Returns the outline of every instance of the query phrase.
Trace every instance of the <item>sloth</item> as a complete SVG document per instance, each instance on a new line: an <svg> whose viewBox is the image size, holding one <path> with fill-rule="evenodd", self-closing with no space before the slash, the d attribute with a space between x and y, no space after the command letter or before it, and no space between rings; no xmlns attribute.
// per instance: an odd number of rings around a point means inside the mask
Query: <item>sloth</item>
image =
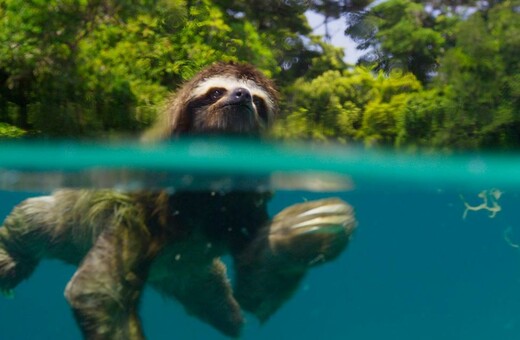
<svg viewBox="0 0 520 340"><path fill-rule="evenodd" d="M182 304L188 313L209 324L227 336L238 337L244 324L244 312L249 312L264 322L290 298L309 269L338 257L346 247L356 226L353 208L336 197L294 204L270 218L267 212L267 204L271 194L252 190L218 193L202 191L181 191L173 193L165 190L126 192L108 189L60 189L51 195L29 198L14 208L0 228L0 291L9 292L34 271L40 260L47 258L58 259L77 266L77 270L66 286L65 295L85 339L130 340L145 338L138 314L139 302L145 284ZM166 140L189 134L259 135L271 125L277 113L277 94L273 82L249 64L217 63L203 70L180 88L167 104L157 125L144 135L144 140ZM232 286L220 257L228 254L232 257L235 275Z"/></svg>

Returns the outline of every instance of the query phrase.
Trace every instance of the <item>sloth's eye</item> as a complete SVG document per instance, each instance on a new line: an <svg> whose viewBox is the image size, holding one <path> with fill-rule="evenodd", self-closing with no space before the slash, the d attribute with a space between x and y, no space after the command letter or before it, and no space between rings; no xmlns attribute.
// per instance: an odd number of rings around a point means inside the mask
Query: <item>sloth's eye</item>
<svg viewBox="0 0 520 340"><path fill-rule="evenodd" d="M257 113L260 117L262 119L267 122L268 118L267 112L267 108L264 100L261 98L257 96L254 96L253 98L253 102L256 108Z"/></svg>
<svg viewBox="0 0 520 340"><path fill-rule="evenodd" d="M209 91L209 97L213 100L215 101L222 97L224 94L224 89L223 89L217 88L219 89L213 89Z"/></svg>
<svg viewBox="0 0 520 340"><path fill-rule="evenodd" d="M255 96L253 99L253 102L257 108L261 107L263 104L262 98L261 100L260 98Z"/></svg>

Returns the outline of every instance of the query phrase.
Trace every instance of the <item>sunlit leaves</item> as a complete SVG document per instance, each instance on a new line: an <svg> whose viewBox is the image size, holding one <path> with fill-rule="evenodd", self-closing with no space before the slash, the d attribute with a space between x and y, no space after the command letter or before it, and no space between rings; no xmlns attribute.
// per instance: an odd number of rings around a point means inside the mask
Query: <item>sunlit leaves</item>
<svg viewBox="0 0 520 340"><path fill-rule="evenodd" d="M15 126L0 122L0 139L5 138L15 138L24 136L27 132Z"/></svg>
<svg viewBox="0 0 520 340"><path fill-rule="evenodd" d="M275 128L275 135L286 138L300 137L327 140L338 140L346 142L359 141L369 145L380 144L394 144L401 129L404 111L408 101L415 93L422 90L422 86L413 75L399 72L394 72L387 76L381 72L373 74L369 69L358 67L352 70L338 71L329 71L316 78L309 81L302 79L298 80L290 90L290 95L286 109L290 114Z"/></svg>

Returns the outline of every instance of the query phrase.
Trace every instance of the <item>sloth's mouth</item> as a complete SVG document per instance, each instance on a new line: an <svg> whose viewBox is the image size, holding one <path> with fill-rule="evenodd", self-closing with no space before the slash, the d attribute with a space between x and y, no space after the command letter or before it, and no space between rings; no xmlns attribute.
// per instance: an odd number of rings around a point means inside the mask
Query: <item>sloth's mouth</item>
<svg viewBox="0 0 520 340"><path fill-rule="evenodd" d="M256 111L253 106L246 103L227 103L222 106L221 117L220 119L225 120L231 125L238 124L242 126L237 129L240 130L244 130L244 128L250 129L255 127L257 124L257 116Z"/></svg>
<svg viewBox="0 0 520 340"><path fill-rule="evenodd" d="M254 113L254 109L251 103L237 102L239 103L227 103L223 105L222 104L222 108L233 108L238 111L243 111L241 110L247 111L251 113Z"/></svg>
<svg viewBox="0 0 520 340"><path fill-rule="evenodd" d="M195 130L199 132L218 134L244 134L248 135L253 134L258 134L264 127L254 107L247 102L236 102L228 103L222 103L208 112L199 116L200 115L195 115L193 125Z"/></svg>

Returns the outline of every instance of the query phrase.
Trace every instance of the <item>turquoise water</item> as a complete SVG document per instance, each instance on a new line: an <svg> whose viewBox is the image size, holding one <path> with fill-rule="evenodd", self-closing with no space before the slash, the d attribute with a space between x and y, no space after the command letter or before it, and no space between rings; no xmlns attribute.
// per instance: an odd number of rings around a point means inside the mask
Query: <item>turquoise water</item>
<svg viewBox="0 0 520 340"><path fill-rule="evenodd" d="M157 188L205 190L276 189L277 193L270 205L272 215L291 204L324 197L339 196L355 207L359 224L358 229L348 249L339 259L311 271L293 298L263 326L249 316L242 339L477 339L520 339L520 158L519 154L481 154L412 156L403 154L333 146L260 144L251 142L187 140L157 147L60 143L32 144L0 144L0 219L4 218L15 205L25 198L42 194L61 186L84 187L113 187L123 190ZM16 289L14 299L0 298L0 339L81 339L63 295L63 290L74 271L73 267L54 261L42 262L33 276ZM164 299L153 290L145 290L141 314L148 339L226 339L210 327L189 316L173 301ZM265 178L272 178L273 182L266 184Z"/></svg>

